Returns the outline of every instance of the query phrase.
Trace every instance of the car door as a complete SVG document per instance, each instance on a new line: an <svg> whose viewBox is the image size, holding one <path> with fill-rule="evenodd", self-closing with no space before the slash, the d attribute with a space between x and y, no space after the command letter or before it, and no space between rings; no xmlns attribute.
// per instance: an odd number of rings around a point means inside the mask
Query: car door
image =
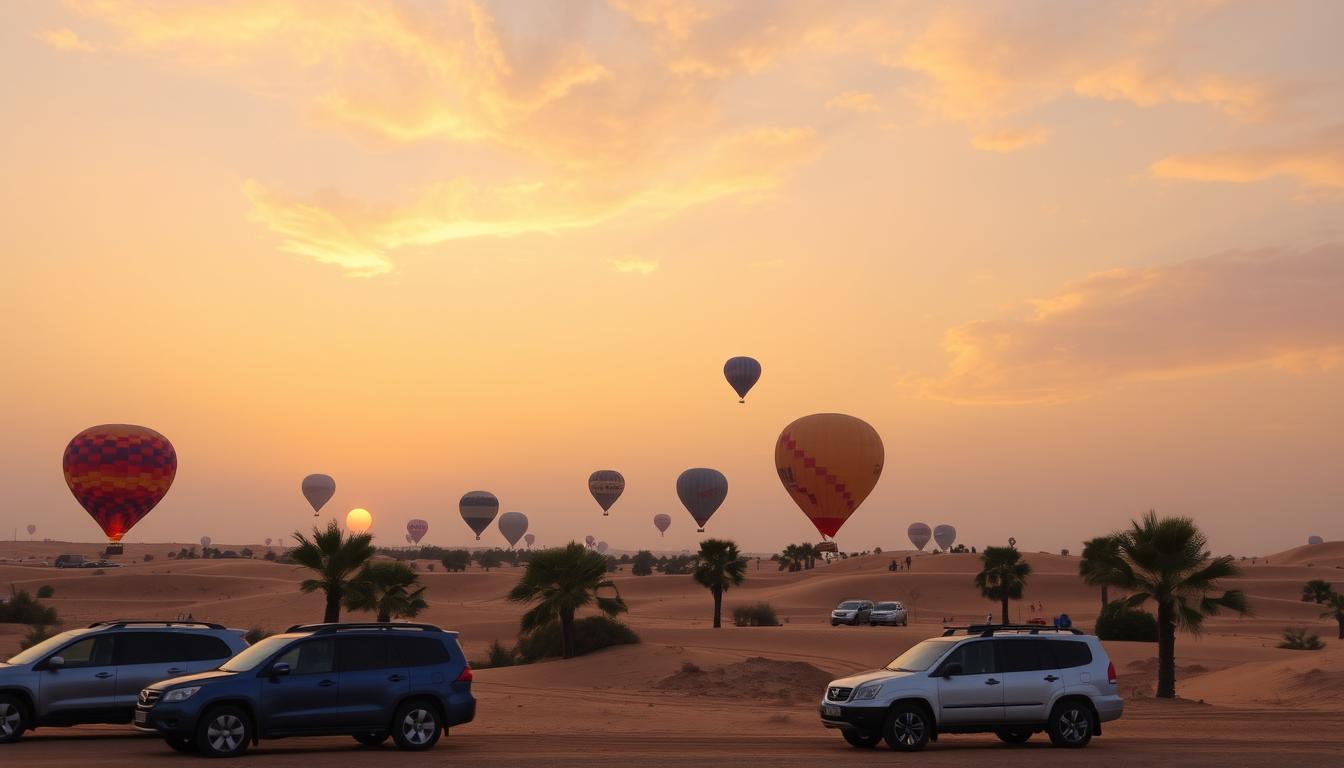
<svg viewBox="0 0 1344 768"><path fill-rule="evenodd" d="M187 674L190 670L185 658L185 650L180 633L161 630L157 631L130 631L118 633L115 654L117 668L116 705L129 713L134 710L139 692L154 683Z"/></svg>
<svg viewBox="0 0 1344 768"><path fill-rule="evenodd" d="M116 719L116 668L114 664L114 637L108 633L74 641L38 664L38 708L41 721L56 724L67 724L112 721ZM63 663L59 666L52 664L52 659L59 657Z"/></svg>
<svg viewBox="0 0 1344 768"><path fill-rule="evenodd" d="M290 733L332 729L339 726L338 703L339 692L335 638L326 637L301 640L291 646L272 662L270 668L283 663L289 667L289 674L264 678L261 689L262 709L266 733Z"/></svg>
<svg viewBox="0 0 1344 768"><path fill-rule="evenodd" d="M341 719L344 725L354 728L364 727L376 729L387 729L396 706L409 690L408 670L399 660L401 654L392 655L390 644L399 639L381 635L352 635L338 638L338 651Z"/></svg>
<svg viewBox="0 0 1344 768"><path fill-rule="evenodd" d="M1042 723L1046 721L1052 701L1065 689L1062 675L1051 648L1052 641L1029 637L1002 637L995 640L999 646L1004 695L1005 721L1019 723Z"/></svg>
<svg viewBox="0 0 1344 768"><path fill-rule="evenodd" d="M938 677L939 713L939 724L993 724L1004 720L1004 696L1001 675L998 671L996 653L993 638L964 642L946 658L935 673ZM954 665L959 668L950 671Z"/></svg>

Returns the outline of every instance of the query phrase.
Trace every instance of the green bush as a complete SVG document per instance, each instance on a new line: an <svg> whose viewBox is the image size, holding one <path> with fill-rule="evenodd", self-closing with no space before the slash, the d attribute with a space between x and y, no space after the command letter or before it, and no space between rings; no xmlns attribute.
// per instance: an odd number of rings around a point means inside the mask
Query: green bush
<svg viewBox="0 0 1344 768"><path fill-rule="evenodd" d="M50 585L43 585L36 591L36 597L39 599L49 599L53 597L55 588Z"/></svg>
<svg viewBox="0 0 1344 768"><path fill-rule="evenodd" d="M444 570L450 572L458 572L465 571L471 560L471 554L468 550L462 549L457 550L450 550L445 553L441 560Z"/></svg>
<svg viewBox="0 0 1344 768"><path fill-rule="evenodd" d="M488 655L487 662L490 667L501 667L512 666L517 663L515 652L512 648L506 647L497 637L489 647L487 653Z"/></svg>
<svg viewBox="0 0 1344 768"><path fill-rule="evenodd" d="M1096 633L1099 639L1116 641L1158 642L1158 629L1156 619L1146 611L1128 607L1121 601L1112 601L1103 610L1099 616L1096 625Z"/></svg>
<svg viewBox="0 0 1344 768"><path fill-rule="evenodd" d="M41 604L26 591L11 591L11 599L7 603L0 605L0 623L12 623L43 626L59 624L59 619L54 608Z"/></svg>
<svg viewBox="0 0 1344 768"><path fill-rule="evenodd" d="M639 550L633 559L631 574L637 576L646 576L653 574L653 567L655 563L655 559L651 552L647 550Z"/></svg>
<svg viewBox="0 0 1344 768"><path fill-rule="evenodd" d="M574 621L575 655L584 655L607 647L640 642L637 634L625 624L605 616L589 616ZM531 662L541 659L564 656L559 623L552 623L531 632L520 635L516 654L524 661Z"/></svg>
<svg viewBox="0 0 1344 768"><path fill-rule="evenodd" d="M778 618L773 608L768 603L762 602L754 604L738 606L733 611L733 619L735 626L779 626Z"/></svg>
<svg viewBox="0 0 1344 768"><path fill-rule="evenodd" d="M1287 628L1283 633L1283 641L1277 646L1282 649L1297 650L1320 650L1325 648L1318 635L1311 633L1305 628Z"/></svg>

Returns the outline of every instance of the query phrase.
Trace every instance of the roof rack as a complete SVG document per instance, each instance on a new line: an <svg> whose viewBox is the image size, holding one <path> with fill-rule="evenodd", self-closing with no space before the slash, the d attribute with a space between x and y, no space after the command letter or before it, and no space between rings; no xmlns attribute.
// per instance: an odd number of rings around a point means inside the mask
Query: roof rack
<svg viewBox="0 0 1344 768"><path fill-rule="evenodd" d="M979 624L966 626L945 626L942 636L946 637L956 635L959 631L971 635L977 634L983 637L991 637L997 632L1005 631L1012 632L1025 632L1031 634L1038 634L1044 632L1065 632L1077 635L1085 634L1082 630L1072 627L1060 628L1049 626L1026 624Z"/></svg>
<svg viewBox="0 0 1344 768"><path fill-rule="evenodd" d="M323 623L294 625L288 628L286 632L293 632L308 631L316 633L329 633L351 629L374 629L385 630L408 629L439 632L441 628L435 625L420 623L398 622L354 622L350 623Z"/></svg>
<svg viewBox="0 0 1344 768"><path fill-rule="evenodd" d="M191 626L203 627L214 630L220 630L227 629L223 625L206 621L184 620L144 619L116 619L95 622L89 625L88 628L108 627L122 627L130 625Z"/></svg>

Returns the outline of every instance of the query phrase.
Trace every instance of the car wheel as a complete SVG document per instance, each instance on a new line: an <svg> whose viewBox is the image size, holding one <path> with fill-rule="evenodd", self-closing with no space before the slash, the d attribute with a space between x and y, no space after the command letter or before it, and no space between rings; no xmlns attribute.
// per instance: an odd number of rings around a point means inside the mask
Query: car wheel
<svg viewBox="0 0 1344 768"><path fill-rule="evenodd" d="M384 743L388 737L388 733L371 733L359 733L353 734L353 738L362 745L370 747L377 747Z"/></svg>
<svg viewBox="0 0 1344 768"><path fill-rule="evenodd" d="M392 736L397 747L404 750L424 750L433 747L438 740L442 729L439 714L435 706L424 700L412 700L399 706L393 718Z"/></svg>
<svg viewBox="0 0 1344 768"><path fill-rule="evenodd" d="M831 623L832 628L833 627L838 626L838 622L833 620Z"/></svg>
<svg viewBox="0 0 1344 768"><path fill-rule="evenodd" d="M197 727L196 745L202 754L209 757L234 757L242 755L247 749L252 737L252 727L247 713L237 707L229 706L221 706L209 710L200 721Z"/></svg>
<svg viewBox="0 0 1344 768"><path fill-rule="evenodd" d="M22 701L13 695L0 695L0 743L10 743L18 740L29 727L27 711Z"/></svg>
<svg viewBox="0 0 1344 768"><path fill-rule="evenodd" d="M1075 701L1067 701L1056 705L1049 719L1047 731L1053 744L1060 747L1079 748L1086 746L1090 741L1094 728L1092 713L1085 704Z"/></svg>
<svg viewBox="0 0 1344 768"><path fill-rule="evenodd" d="M920 707L912 704L902 704L894 707L888 716L883 731L883 735L888 745L894 750L910 752L922 750L926 745L931 735L933 724L927 712Z"/></svg>
<svg viewBox="0 0 1344 768"><path fill-rule="evenodd" d="M995 731L997 737L1002 741L1009 744L1021 744L1027 742L1034 733L1029 730L1012 730L1002 729Z"/></svg>
<svg viewBox="0 0 1344 768"><path fill-rule="evenodd" d="M883 736L881 732L870 732L851 729L842 729L842 734L845 740L852 746L858 748L869 749L874 747L883 740Z"/></svg>
<svg viewBox="0 0 1344 768"><path fill-rule="evenodd" d="M198 751L197 741L192 737L174 736L169 736L165 738L165 743L174 751L186 753L194 753Z"/></svg>

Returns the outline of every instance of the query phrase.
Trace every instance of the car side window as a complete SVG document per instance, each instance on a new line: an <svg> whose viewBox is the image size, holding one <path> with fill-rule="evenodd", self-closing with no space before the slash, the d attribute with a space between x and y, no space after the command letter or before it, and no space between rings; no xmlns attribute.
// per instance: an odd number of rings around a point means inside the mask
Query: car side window
<svg viewBox="0 0 1344 768"><path fill-rule="evenodd" d="M188 661L199 661L224 660L232 657L234 653L226 643L220 638L207 635L189 634L177 635L177 660Z"/></svg>
<svg viewBox="0 0 1344 768"><path fill-rule="evenodd" d="M387 669L389 664L388 638L373 636L352 636L340 638L340 672L354 672Z"/></svg>
<svg viewBox="0 0 1344 768"><path fill-rule="evenodd" d="M332 673L335 668L335 640L325 639L304 641L291 648L279 657L275 663L289 665L292 675L319 674Z"/></svg>
<svg viewBox="0 0 1344 768"><path fill-rule="evenodd" d="M113 649L112 638L107 636L82 639L64 648L54 655L63 657L64 663L64 668L73 669L93 667L108 666L112 665Z"/></svg>
<svg viewBox="0 0 1344 768"><path fill-rule="evenodd" d="M951 664L961 664L963 675L991 674L997 672L997 667L994 648L992 641L978 641L963 644L951 653L943 665L944 669Z"/></svg>
<svg viewBox="0 0 1344 768"><path fill-rule="evenodd" d="M392 654L393 660L397 665L409 667L428 666L448 663L451 659L451 654L442 642L434 638L416 637L399 637L392 640Z"/></svg>
<svg viewBox="0 0 1344 768"><path fill-rule="evenodd" d="M117 635L115 658L116 665L121 666L168 663L176 660L172 633L166 632L122 632Z"/></svg>
<svg viewBox="0 0 1344 768"><path fill-rule="evenodd" d="M1049 647L1049 641L1034 639L1001 639L994 642L1000 646L1002 671L1006 673L1013 672L1049 670L1058 668Z"/></svg>
<svg viewBox="0 0 1344 768"><path fill-rule="evenodd" d="M1058 668L1062 669L1086 666L1092 662L1092 653L1086 642L1072 641L1054 641L1049 643L1056 659Z"/></svg>

